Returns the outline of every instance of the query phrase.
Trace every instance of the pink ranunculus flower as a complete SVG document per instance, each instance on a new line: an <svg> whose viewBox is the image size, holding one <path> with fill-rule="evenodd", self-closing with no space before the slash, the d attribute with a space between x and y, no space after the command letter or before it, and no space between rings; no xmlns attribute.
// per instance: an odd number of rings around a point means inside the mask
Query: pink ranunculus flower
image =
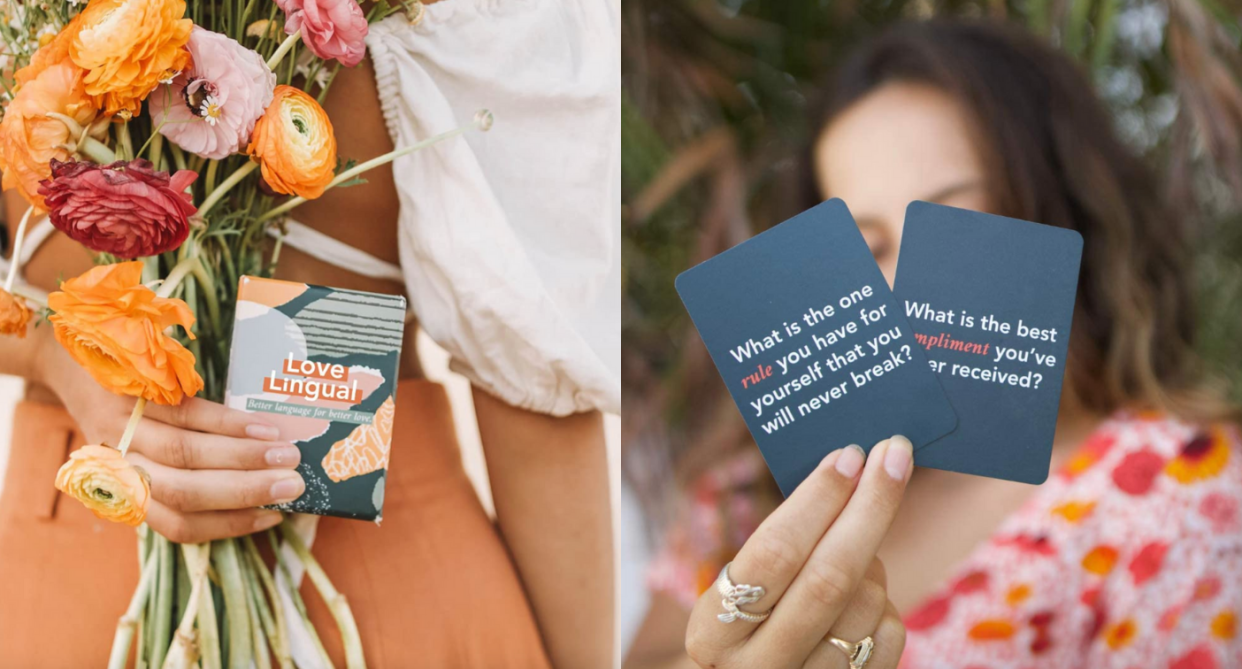
<svg viewBox="0 0 1242 669"><path fill-rule="evenodd" d="M351 67L360 63L365 54L365 39L369 29L366 18L356 0L276 0L277 5L286 13L285 31L289 35L301 29L303 41L315 55L326 60L334 59L346 66Z"/></svg>
<svg viewBox="0 0 1242 669"><path fill-rule="evenodd" d="M220 160L236 152L248 142L256 122L273 98L276 77L260 55L226 36L195 26L186 45L193 61L188 69L155 90L148 99L152 119L163 135L183 149L209 159Z"/></svg>
<svg viewBox="0 0 1242 669"><path fill-rule="evenodd" d="M62 162L52 159L52 178L41 182L39 192L46 202L52 224L71 238L92 250L110 253L124 260L153 255L176 249L185 241L189 231L189 218L197 211L185 189L197 179L197 172L181 170L170 176L167 172L155 171L147 160L118 161L105 166L87 162Z"/></svg>

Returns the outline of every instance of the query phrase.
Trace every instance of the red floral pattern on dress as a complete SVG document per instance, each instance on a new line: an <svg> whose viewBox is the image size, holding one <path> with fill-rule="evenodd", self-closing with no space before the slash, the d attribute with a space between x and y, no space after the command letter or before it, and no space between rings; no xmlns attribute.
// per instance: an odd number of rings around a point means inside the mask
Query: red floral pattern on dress
<svg viewBox="0 0 1242 669"><path fill-rule="evenodd" d="M1242 669L1242 440L1235 425L1197 427L1158 414L1120 414L1105 422L1049 481L964 561L938 592L906 615L907 645L900 669ZM766 472L752 460L746 473L732 464L727 477L716 472L711 499L696 499L692 522L673 528L676 539L654 563L648 586L675 594L688 608L706 585L686 576L710 562L712 577L753 531L762 514L752 512L749 526L732 519L727 532L721 529L719 508L746 509L747 488Z"/></svg>
<svg viewBox="0 0 1242 669"><path fill-rule="evenodd" d="M958 669L975 665L998 669L1211 669L1242 668L1242 511L1242 471L1239 432L1234 426L1195 427L1175 420L1122 415L1107 421L1075 456L960 566L957 573L977 578L984 574L993 587L987 592L961 593L956 586L962 576L952 577L934 598L946 612L932 625L907 626L907 651L901 669ZM997 620L1017 622L1007 637Z"/></svg>

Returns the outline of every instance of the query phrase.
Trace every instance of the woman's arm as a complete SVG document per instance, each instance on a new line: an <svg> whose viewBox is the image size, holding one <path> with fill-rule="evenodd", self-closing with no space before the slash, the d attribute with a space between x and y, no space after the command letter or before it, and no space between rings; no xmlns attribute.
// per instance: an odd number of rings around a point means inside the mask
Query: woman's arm
<svg viewBox="0 0 1242 669"><path fill-rule="evenodd" d="M499 527L522 578L552 664L559 669L595 669L612 666L614 623L614 578L609 481L601 415L596 412L557 418L517 409L475 387L473 397L496 510Z"/></svg>
<svg viewBox="0 0 1242 669"><path fill-rule="evenodd" d="M28 381L39 381L38 375L40 357L49 342L52 343L51 328L47 323L34 324L34 319L40 317L36 314L32 314L32 323L23 339L13 336L0 336L0 375L8 375L20 377ZM30 305L34 309L35 305Z"/></svg>

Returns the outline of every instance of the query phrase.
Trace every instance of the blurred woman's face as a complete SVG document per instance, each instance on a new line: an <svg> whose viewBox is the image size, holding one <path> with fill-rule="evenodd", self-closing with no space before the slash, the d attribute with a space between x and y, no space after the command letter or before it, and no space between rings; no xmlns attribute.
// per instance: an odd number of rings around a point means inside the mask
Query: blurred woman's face
<svg viewBox="0 0 1242 669"><path fill-rule="evenodd" d="M987 212L984 183L984 172L970 128L969 116L954 98L929 85L889 82L851 104L825 127L815 142L814 155L817 183L824 198L841 197L847 204L890 286L894 280L906 206L915 199Z"/></svg>

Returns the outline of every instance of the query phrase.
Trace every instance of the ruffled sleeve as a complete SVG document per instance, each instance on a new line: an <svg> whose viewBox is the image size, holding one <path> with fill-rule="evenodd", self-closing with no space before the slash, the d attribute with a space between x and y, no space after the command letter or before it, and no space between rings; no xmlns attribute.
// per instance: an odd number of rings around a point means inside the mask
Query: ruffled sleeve
<svg viewBox="0 0 1242 669"><path fill-rule="evenodd" d="M618 29L605 3L560 3L549 0L519 0L507 2L457 0L427 6L424 20L414 27L400 14L373 26L368 39L384 115L395 146L402 148L470 122L478 109L487 108L496 120L488 134L473 132L398 159L393 165L401 204L399 250L411 305L429 335L452 355L452 369L513 406L557 416L595 409L620 412L619 88Z"/></svg>

